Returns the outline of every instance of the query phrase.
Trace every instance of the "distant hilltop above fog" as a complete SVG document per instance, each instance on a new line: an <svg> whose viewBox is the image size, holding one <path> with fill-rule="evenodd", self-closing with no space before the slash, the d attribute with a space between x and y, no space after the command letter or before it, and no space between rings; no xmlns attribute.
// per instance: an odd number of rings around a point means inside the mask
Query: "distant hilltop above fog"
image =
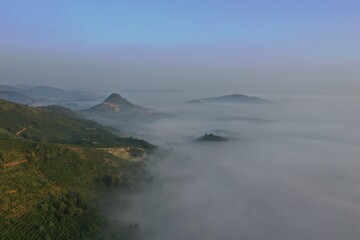
<svg viewBox="0 0 360 240"><path fill-rule="evenodd" d="M152 110L141 107L130 102L119 94L115 93L113 93L101 103L85 111L86 112L98 114L128 114L137 112L140 113L151 112Z"/></svg>
<svg viewBox="0 0 360 240"><path fill-rule="evenodd" d="M131 123L151 121L159 119L166 116L165 114L157 111L133 104L125 98L124 98L119 94L113 93L101 103L82 112L86 117L94 119L102 123L107 124L110 122L115 121L119 123L126 124Z"/></svg>
<svg viewBox="0 0 360 240"><path fill-rule="evenodd" d="M212 133L205 133L204 135L194 140L208 142L223 142L228 141L228 139L219 135L216 135Z"/></svg>
<svg viewBox="0 0 360 240"><path fill-rule="evenodd" d="M211 103L215 102L224 103L253 103L257 104L266 103L269 101L259 98L259 97L243 95L241 94L234 94L230 95L222 96L218 97L202 98L189 101L186 103L193 104Z"/></svg>

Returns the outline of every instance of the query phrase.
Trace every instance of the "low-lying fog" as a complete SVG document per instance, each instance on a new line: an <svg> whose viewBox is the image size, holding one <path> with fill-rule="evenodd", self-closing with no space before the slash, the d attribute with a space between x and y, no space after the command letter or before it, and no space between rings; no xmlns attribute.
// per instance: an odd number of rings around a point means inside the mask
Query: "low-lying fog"
<svg viewBox="0 0 360 240"><path fill-rule="evenodd" d="M360 114L359 110L360 98L341 96L332 97L324 96L310 97L298 96L276 97L267 97L272 103L260 105L250 104L226 105L206 105L192 106L181 104L161 108L176 115L176 117L151 124L142 129L139 135L165 149L173 149L165 159L148 161L147 169L154 177L153 183L134 193L126 196L119 194L119 198L129 200L131 208L118 210L115 205L110 217L115 221L133 223L139 223L141 235L146 239L177 240L213 239L290 240L358 240L360 235ZM208 132L215 132L233 141L215 143L196 142L192 140Z"/></svg>

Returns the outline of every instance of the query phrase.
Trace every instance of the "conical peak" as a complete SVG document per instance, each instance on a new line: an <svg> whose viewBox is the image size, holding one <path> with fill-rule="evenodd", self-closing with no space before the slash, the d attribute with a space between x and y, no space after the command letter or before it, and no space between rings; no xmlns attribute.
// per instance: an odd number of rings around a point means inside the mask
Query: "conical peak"
<svg viewBox="0 0 360 240"><path fill-rule="evenodd" d="M114 93L110 95L103 103L105 104L109 104L109 103L111 104L125 106L133 106L133 104L126 99L121 96L120 94Z"/></svg>
<svg viewBox="0 0 360 240"><path fill-rule="evenodd" d="M122 100L125 98L122 98L120 94L114 93L110 95L104 102L110 102L116 100Z"/></svg>

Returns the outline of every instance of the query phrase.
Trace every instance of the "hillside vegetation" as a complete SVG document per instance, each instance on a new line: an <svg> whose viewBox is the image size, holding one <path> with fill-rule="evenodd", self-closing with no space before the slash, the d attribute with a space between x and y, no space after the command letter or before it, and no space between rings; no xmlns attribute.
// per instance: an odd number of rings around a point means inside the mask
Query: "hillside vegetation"
<svg viewBox="0 0 360 240"><path fill-rule="evenodd" d="M57 107L35 108L0 100L0 239L111 239L112 234L105 231L104 220L100 213L101 193L105 193L119 187L128 187L142 175L141 162L131 161L102 150L103 147L114 147L128 149L140 149L144 152L151 151L154 147L145 141L131 138L121 138L111 132L106 128L94 122L76 117L74 113L66 109ZM129 232L125 230L117 233L115 239L128 237Z"/></svg>
<svg viewBox="0 0 360 240"><path fill-rule="evenodd" d="M2 100L0 100L0 127L1 131L8 132L29 140L38 141L43 141L53 143L71 144L84 146L109 147L117 147L121 146L126 147L130 146L144 148L152 148L152 145L145 141L131 138L121 138L113 133L107 128L93 121L84 119L77 117L75 113L68 109L57 106L52 106L40 108L30 107L23 105Z"/></svg>

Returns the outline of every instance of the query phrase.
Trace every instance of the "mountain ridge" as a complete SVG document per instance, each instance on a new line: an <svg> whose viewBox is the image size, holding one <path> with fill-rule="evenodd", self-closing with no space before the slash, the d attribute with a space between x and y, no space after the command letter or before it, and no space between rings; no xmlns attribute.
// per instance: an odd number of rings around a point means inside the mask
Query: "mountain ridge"
<svg viewBox="0 0 360 240"><path fill-rule="evenodd" d="M58 88L46 86L42 85L38 86L25 85L11 86L0 84L0 98L5 100L12 101L23 104L36 105L50 105L55 104L62 105L67 103L65 102L83 102L97 100L103 96L100 94L78 90L66 90Z"/></svg>

